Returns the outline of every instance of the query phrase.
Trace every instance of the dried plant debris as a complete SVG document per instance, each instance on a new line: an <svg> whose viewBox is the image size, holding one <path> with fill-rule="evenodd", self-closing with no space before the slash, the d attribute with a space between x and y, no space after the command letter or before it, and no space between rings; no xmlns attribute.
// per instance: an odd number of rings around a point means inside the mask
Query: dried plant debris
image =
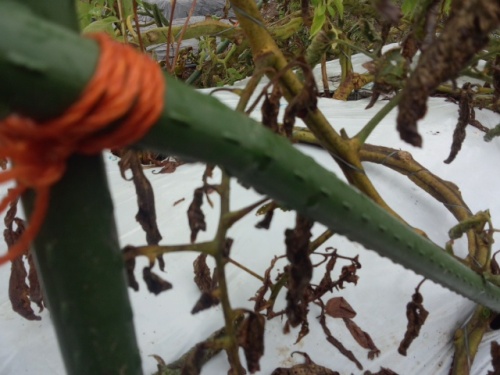
<svg viewBox="0 0 500 375"><path fill-rule="evenodd" d="M154 171L151 173L156 174L170 174L175 172L179 166L183 165L186 163L184 161L171 157L169 157L169 158L153 164L154 167L161 167L161 169L157 171Z"/></svg>
<svg viewBox="0 0 500 375"><path fill-rule="evenodd" d="M151 267L144 267L143 272L143 278L146 284L149 291L154 294L157 295L163 292L172 288L172 284L158 276L158 275L152 272Z"/></svg>
<svg viewBox="0 0 500 375"><path fill-rule="evenodd" d="M136 265L135 257L131 257L125 261L125 268L128 282L128 286L137 292L139 289L139 285L136 279L134 271L135 269L135 263ZM135 248L132 246L126 246L122 251L124 258L128 251L129 252L133 251Z"/></svg>
<svg viewBox="0 0 500 375"><path fill-rule="evenodd" d="M25 254L28 258L28 270L22 256L13 260L11 264L11 271L9 281L9 297L13 310L27 320L41 320L40 316L36 315L31 306L32 301L38 306L40 313L44 308L44 303L40 285L36 271L32 259L31 254ZM10 203L10 206L4 218L5 227L4 232L4 238L6 243L9 248L14 245L25 230L25 224L23 220L17 217L17 207L18 199ZM25 281L28 280L29 284Z"/></svg>
<svg viewBox="0 0 500 375"><path fill-rule="evenodd" d="M157 245L162 238L157 225L156 218L156 214L154 194L152 186L150 182L146 177L142 168L139 157L134 150L128 149L123 152L119 163L120 171L123 178L127 180L126 171L130 169L132 173L132 180L135 186L138 204L138 212L136 215L136 219L146 233L146 240L149 245Z"/></svg>
<svg viewBox="0 0 500 375"><path fill-rule="evenodd" d="M200 297L191 311L192 315L193 314L217 305L221 302L218 296L218 291L217 289L218 285L214 269L214 275L212 276L209 268L206 262L207 254L200 254L196 259L193 264L195 276L194 281L202 293Z"/></svg>
<svg viewBox="0 0 500 375"><path fill-rule="evenodd" d="M243 349L247 363L247 367L250 373L254 373L260 370L260 366L259 362L264 353L264 342L265 320L263 315L249 311L245 311L248 315L239 326L237 335L239 344Z"/></svg>
<svg viewBox="0 0 500 375"><path fill-rule="evenodd" d="M488 371L487 375L500 375L500 346L496 341L492 341L494 342L491 342L490 351L492 359L492 363L493 371Z"/></svg>
<svg viewBox="0 0 500 375"><path fill-rule="evenodd" d="M422 54L416 68L407 81L401 98L397 120L397 128L403 140L417 147L422 147L422 138L417 129L417 121L425 116L427 109L427 98L440 83L457 77L461 70L468 64L472 57L488 43L488 34L500 25L500 2L494 0L454 1L451 14L437 40L428 47Z"/></svg>
<svg viewBox="0 0 500 375"><path fill-rule="evenodd" d="M274 85L270 95L266 91L264 94L264 100L261 108L262 118L262 124L266 127L275 133L280 133L278 122L278 118L280 106L280 100L282 96L281 90L279 85Z"/></svg>
<svg viewBox="0 0 500 375"><path fill-rule="evenodd" d="M399 346L398 351L401 355L405 356L407 355L407 351L412 342L419 336L420 330L423 325L429 314L427 310L423 307L423 296L420 294L419 289L423 282L423 280L417 287L414 294L412 296L412 300L407 305L407 311L406 313L408 322L406 331L404 337Z"/></svg>
<svg viewBox="0 0 500 375"><path fill-rule="evenodd" d="M304 79L304 84L302 90L291 100L286 108L283 120L284 132L287 137L291 138L296 117L303 119L311 112L317 110L317 103L318 91L312 70L303 57L299 57L296 62L290 65L297 65L302 68Z"/></svg>
<svg viewBox="0 0 500 375"><path fill-rule="evenodd" d="M279 207L278 206L275 202L265 203L262 207L260 207L257 212L256 215L264 215L264 218L254 226L257 228L260 229L269 229L273 218L275 209Z"/></svg>
<svg viewBox="0 0 500 375"><path fill-rule="evenodd" d="M203 198L205 187L201 187L194 190L193 199L188 209L188 218L189 226L191 230L191 236L190 238L192 243L196 242L197 234L201 231L205 231L206 229L205 215L201 209L203 202Z"/></svg>
<svg viewBox="0 0 500 375"><path fill-rule="evenodd" d="M309 254L309 246L311 234L312 222L301 215L297 214L296 219L296 227L292 230L288 228L285 232L286 256L290 263L288 267L288 286L286 314L288 318L288 322L293 328L307 321L308 303L306 291L310 285L310 281L312 277L313 269Z"/></svg>
<svg viewBox="0 0 500 375"><path fill-rule="evenodd" d="M271 375L340 375L339 372L334 371L327 368L319 365L313 362L307 353L296 351L292 353L292 357L296 353L304 356L305 360L304 364L298 364L293 366L289 368L277 368L273 371Z"/></svg>
<svg viewBox="0 0 500 375"><path fill-rule="evenodd" d="M369 371L365 371L364 374L365 375L398 375L397 373L387 368L381 367L380 371L373 373Z"/></svg>
<svg viewBox="0 0 500 375"><path fill-rule="evenodd" d="M322 311L319 317L319 322L323 330L326 337L327 341L331 344L343 355L354 363L355 363L358 369L361 370L364 368L351 351L344 347L344 345L331 334L331 332L327 326L326 321L326 316L324 307L323 305Z"/></svg>
<svg viewBox="0 0 500 375"><path fill-rule="evenodd" d="M374 83L372 91L372 97L366 108L367 109L371 108L375 103L381 94L390 94L398 90L403 87L403 83L407 76L409 68L408 60L402 55L398 47L387 51L381 57L374 61L370 61L363 64L370 74L374 75Z"/></svg>
<svg viewBox="0 0 500 375"><path fill-rule="evenodd" d="M334 318L344 318L351 319L355 317L356 313L349 303L342 297L334 297L328 300L326 304L325 309L326 314Z"/></svg>
<svg viewBox="0 0 500 375"><path fill-rule="evenodd" d="M448 164L452 162L456 157L461 148L466 136L466 128L469 124L474 126L479 129L483 130L484 126L479 121L475 119L475 113L473 105L473 86L469 83L465 83L460 94L459 107L459 117L453 136L453 140L449 156L444 162Z"/></svg>

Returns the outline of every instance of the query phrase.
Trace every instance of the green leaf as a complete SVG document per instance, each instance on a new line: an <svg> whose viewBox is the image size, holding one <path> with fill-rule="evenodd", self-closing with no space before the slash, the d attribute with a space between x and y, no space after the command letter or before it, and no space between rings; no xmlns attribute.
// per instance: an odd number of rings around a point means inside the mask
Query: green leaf
<svg viewBox="0 0 500 375"><path fill-rule="evenodd" d="M330 3L327 4L327 8L328 14L331 16L329 17L334 17L336 12L334 11L336 10L332 7Z"/></svg>
<svg viewBox="0 0 500 375"><path fill-rule="evenodd" d="M330 0L329 3L332 2L334 2L333 3L337 9L339 14L340 19L344 19L343 18L344 11L343 0Z"/></svg>
<svg viewBox="0 0 500 375"><path fill-rule="evenodd" d="M112 16L91 23L81 31L84 34L89 33L104 32L112 36L114 36L114 34L113 23L118 22L119 22L118 18L114 16Z"/></svg>
<svg viewBox="0 0 500 375"><path fill-rule="evenodd" d="M326 19L326 15L324 13L322 14L317 16L315 15L313 19L311 27L310 36L313 37L321 30L324 24Z"/></svg>

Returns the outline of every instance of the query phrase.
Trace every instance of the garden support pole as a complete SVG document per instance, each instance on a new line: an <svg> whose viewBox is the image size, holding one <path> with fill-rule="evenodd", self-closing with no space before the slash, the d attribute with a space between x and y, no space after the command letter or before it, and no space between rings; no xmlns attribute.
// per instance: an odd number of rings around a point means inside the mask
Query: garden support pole
<svg viewBox="0 0 500 375"><path fill-rule="evenodd" d="M71 375L142 375L141 363L137 345L122 258L115 226L112 203L107 183L102 155L91 157L74 155L68 163L65 175L51 190L50 206L43 226L35 242L33 252L44 295L56 332L67 373ZM68 90L59 91L46 86L33 97L20 96L15 88L22 86L33 87L36 83L38 57L31 62L19 60L26 74L24 79L18 76L11 79L0 78L3 88L13 96L8 103L3 95L0 100L12 110L40 119L57 115L75 100L83 87L82 83L89 78L95 65L97 48L89 41L92 52L68 64L64 74L46 66L45 74L54 82L64 81L76 84ZM41 17L78 32L73 0L42 1L38 0L19 1ZM7 10L5 16L37 33L36 26L25 23ZM32 194L26 194L23 201L28 217L32 209ZM56 35L42 35L42 37L50 41L55 48L60 42ZM15 38L18 43L26 42L23 35L10 34L5 38ZM56 60L61 58L48 49L43 54ZM82 76L81 82L65 74ZM8 1L1 0L0 5L6 5Z"/></svg>

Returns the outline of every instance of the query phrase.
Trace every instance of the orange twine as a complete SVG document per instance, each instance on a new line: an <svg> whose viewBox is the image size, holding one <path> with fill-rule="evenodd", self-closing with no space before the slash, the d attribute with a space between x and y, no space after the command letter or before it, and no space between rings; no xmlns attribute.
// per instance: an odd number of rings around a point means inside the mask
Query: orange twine
<svg viewBox="0 0 500 375"><path fill-rule="evenodd" d="M29 118L14 114L0 122L0 158L8 158L12 164L10 169L0 173L0 183L15 181L16 185L0 203L0 213L28 189L33 189L36 194L34 209L29 221L29 225L16 243L9 249L8 253L0 257L0 265L12 260L24 254L38 233L46 215L49 202L51 186L60 180L65 171L67 159L73 154L77 153L86 155L97 154L106 149L124 147L142 138L159 117L163 109L165 85L162 73L157 64L147 56L136 51L131 47L114 41L101 33L89 36L99 43L101 52L95 73L78 100L59 117L48 121L37 122ZM120 123L117 127L114 122L118 120Z"/></svg>

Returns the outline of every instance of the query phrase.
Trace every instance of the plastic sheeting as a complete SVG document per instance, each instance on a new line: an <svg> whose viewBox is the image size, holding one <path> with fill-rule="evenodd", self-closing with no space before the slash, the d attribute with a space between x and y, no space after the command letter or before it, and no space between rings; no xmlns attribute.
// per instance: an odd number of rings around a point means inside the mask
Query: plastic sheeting
<svg viewBox="0 0 500 375"><path fill-rule="evenodd" d="M317 320L319 309L312 304L309 314L310 333L296 345L297 329L286 335L282 332L284 323L279 317L266 322L265 355L261 361L261 374L269 374L277 367L289 367L304 360L299 356L291 356L292 351L306 351L317 364L326 366L343 374L361 374L367 370L375 372L384 366L404 375L429 374L444 375L448 373L453 353L452 343L453 331L466 322L474 308L473 303L428 281L421 288L425 306L430 314L418 338L409 349L407 358L397 354L397 348L406 328L406 305L421 277L339 236L335 236L319 249L331 246L346 256L358 255L362 265L358 286L349 285L343 290L333 292L331 296L343 296L357 312L355 322L370 335L382 353L374 360L367 359L367 351L357 345L340 319L328 318L328 326L334 336L353 352L365 369L360 370L326 341ZM441 99L431 98L427 116L418 125L424 140L423 149L415 149L401 142L395 129L395 111L391 112L374 131L367 142L410 151L415 159L437 175L458 185L465 201L473 212L490 208L493 224L500 222L500 201L496 199L500 188L500 178L497 172L500 139L486 144L477 129L469 127L462 151L450 166L442 162L448 155L458 114L456 105ZM219 306L192 316L189 312L200 295L193 281L192 263L196 253L166 254L166 279L175 284L173 289L156 297L148 292L140 280L140 292L130 292L145 375L156 371L156 362L150 355L160 355L168 364L223 325L222 312ZM9 267L4 265L0 270L0 350L0 375L23 374L54 375L65 374L48 311L41 312L42 320L38 322L25 321L11 310L7 291ZM445 208L405 178L381 166L366 164L367 172L382 195L411 225L423 229L433 241L441 245L447 241L447 230L457 222ZM164 244L189 243L189 233L186 212L192 198L193 189L200 186L204 166L191 164L182 166L173 174L154 174L151 169L145 171L155 188L158 222ZM283 231L293 226L295 214L277 211L270 231L254 229L254 224L261 219L250 214L231 229L230 234L234 241L231 257L262 276L274 254L284 254ZM134 218L137 210L133 183L121 180L114 155L105 153L110 184L114 200L121 244L145 244L145 236ZM369 100L350 102L320 99L319 107L337 130L343 128L352 136L387 102L379 101L371 110L363 110ZM232 307L253 308L250 300L260 285L258 280L229 264L227 269ZM472 368L471 374L482 375L490 368L489 342L500 339L500 334L493 332L486 335ZM232 182L231 208L239 208L255 201L259 195ZM198 241L209 240L213 236L218 217L217 198L213 193L214 209L205 203L203 209L207 217L207 231L199 234ZM220 353L203 368L202 375L226 374L228 369L227 357ZM333 160L325 153L310 147L299 147L326 167L341 175ZM488 128L500 123L500 116L484 111L476 111L477 117ZM229 106L235 107L238 98L226 91L216 95ZM466 247L465 241L457 241L454 249L464 256ZM354 56L355 69L359 72L363 56ZM338 66L332 63L329 69L330 77L338 74ZM314 235L319 234L325 229L315 224ZM278 300L278 306L284 306L284 292ZM146 261L141 259L136 268L139 272ZM317 273L312 280L318 282L322 275ZM285 263L280 261L277 268L282 270ZM212 181L217 182L220 175L216 173ZM337 265L334 275L341 271ZM6 251L3 243L0 251Z"/></svg>

